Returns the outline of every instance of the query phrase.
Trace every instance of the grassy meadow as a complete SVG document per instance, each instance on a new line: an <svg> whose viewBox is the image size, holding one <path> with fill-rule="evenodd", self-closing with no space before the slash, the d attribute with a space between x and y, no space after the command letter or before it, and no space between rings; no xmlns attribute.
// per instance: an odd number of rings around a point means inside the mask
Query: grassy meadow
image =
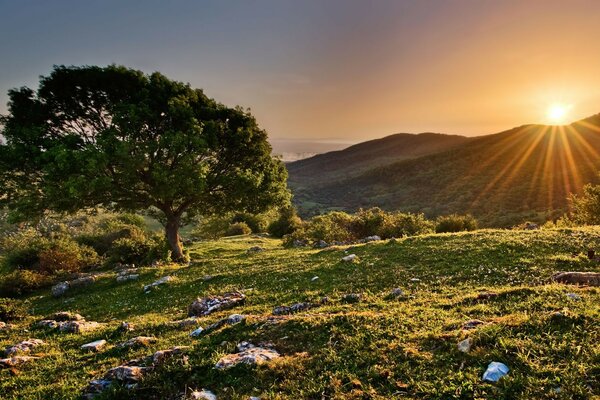
<svg viewBox="0 0 600 400"><path fill-rule="evenodd" d="M89 381L123 362L177 345L192 346L186 363L172 362L154 370L133 390L115 386L98 398L128 399L180 399L193 389L208 388L221 399L346 399L600 399L600 288L581 288L550 283L550 276L559 270L599 271L598 262L587 260L587 249L600 247L600 228L525 231L483 230L467 233L428 235L354 246L348 253L346 247L284 249L278 240L249 235L191 244L190 266L171 265L143 268L139 281L116 283L114 271L88 287L73 289L57 300L46 289L24 298L30 313L9 330L0 332L0 348L28 338L41 338L49 344L35 349L31 354L42 357L16 370L0 370L1 399L78 399ZM244 305L202 318L199 326L205 326L233 313L247 314L246 322L222 328L195 339L188 335L194 328L176 328L166 323L187 317L187 306L196 298L235 290L248 296ZM283 357L259 366L240 365L226 370L214 369L215 363L242 341L271 342ZM58 311L72 311L104 324L100 330L79 335L34 328L34 322ZM273 318L273 307L307 301L318 303L326 295L330 301L304 312ZM511 371L497 383L486 383L480 378L491 360L507 364ZM138 335L154 336L159 340L145 349L120 349L116 345ZM79 346L98 339L106 339L110 345L100 353L85 353ZM144 295L142 286L168 274L176 280ZM455 345L468 336L474 341L470 353L461 353ZM347 293L360 293L361 301L347 304L340 299ZM485 323L471 330L462 330L462 325L473 318ZM116 331L122 320L135 324L134 332ZM479 293L494 291L498 296L478 300ZM352 253L358 256L354 262L342 262L341 257ZM393 288L400 288L405 294L397 298L389 295ZM252 246L262 246L263 252L247 253Z"/></svg>

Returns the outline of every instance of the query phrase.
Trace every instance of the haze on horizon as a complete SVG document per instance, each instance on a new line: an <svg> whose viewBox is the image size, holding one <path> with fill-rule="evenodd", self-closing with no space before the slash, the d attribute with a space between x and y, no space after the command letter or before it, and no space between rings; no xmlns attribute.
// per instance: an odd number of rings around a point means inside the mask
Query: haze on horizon
<svg viewBox="0 0 600 400"><path fill-rule="evenodd" d="M7 90L24 85L36 88L38 77L50 73L53 64L76 65L121 64L148 72L159 71L171 78L187 82L227 105L249 106L274 143L306 142L353 143L401 132L438 132L468 135L489 134L527 123L548 123L548 109L557 104L567 105L569 122L600 112L600 53L595 50L600 42L600 1L466 1L379 1L374 3L348 0L315 1L267 0L225 2L219 1L105 1L101 2L0 0L0 113L6 113Z"/></svg>

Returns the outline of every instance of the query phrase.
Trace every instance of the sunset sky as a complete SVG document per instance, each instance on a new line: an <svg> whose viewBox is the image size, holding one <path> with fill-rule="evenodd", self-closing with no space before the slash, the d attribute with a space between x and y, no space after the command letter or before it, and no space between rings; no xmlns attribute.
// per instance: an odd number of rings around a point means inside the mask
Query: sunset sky
<svg viewBox="0 0 600 400"><path fill-rule="evenodd" d="M6 113L7 90L20 85L36 86L39 75L50 73L53 64L77 65L118 63L148 72L157 71L205 90L208 95L226 104L250 107L271 138L356 142L395 133L431 131L469 135L489 134L527 123L551 123L548 114L562 112L551 108L561 104L568 122L600 112L600 1L482 1L349 1L282 1L92 1L0 0L0 113Z"/></svg>

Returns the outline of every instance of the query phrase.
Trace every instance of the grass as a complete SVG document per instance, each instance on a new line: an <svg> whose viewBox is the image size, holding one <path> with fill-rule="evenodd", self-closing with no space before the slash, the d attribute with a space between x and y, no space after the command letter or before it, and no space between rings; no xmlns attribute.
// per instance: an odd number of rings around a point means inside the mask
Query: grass
<svg viewBox="0 0 600 400"><path fill-rule="evenodd" d="M31 315L8 332L0 332L0 348L30 337L44 339L50 344L33 353L44 356L18 371L0 370L0 399L76 399L89 381L125 361L176 345L193 345L187 364L175 363L160 367L146 378L135 391L115 386L104 398L143 399L174 399L188 388L206 388L216 393L220 399L248 399L249 395L269 399L600 399L600 290L596 288L576 288L549 283L549 277L558 270L599 271L598 265L585 257L588 248L600 247L600 227L571 230L514 231L484 230L469 233L432 235L360 245L350 251L358 255L358 263L340 262L346 248L312 249L283 249L278 240L245 236L195 244L191 247L192 265L145 268L139 281L116 283L113 276L88 287L72 290L66 298L53 299L47 290L27 298ZM203 318L202 327L235 312L249 315L245 323L226 327L197 339L189 338L190 329L171 328L163 323L186 317L186 309L195 297L221 293L241 289L247 296L246 305ZM258 367L240 366L227 370L214 370L214 364L222 355L233 352L236 344L241 341L270 342L285 357ZM78 312L90 319L105 323L104 329L83 335L61 334L32 328L32 323L51 313L65 310ZM327 295L330 303L274 321L267 321L273 307L303 301L317 301ZM481 382L481 376L490 361L505 362L511 369L508 375L495 384ZM114 345L136 335L156 335L158 342L145 349L119 350ZM104 337L112 345L99 354L82 353L78 346ZM142 286L170 273L177 280L148 294L142 294ZM473 338L473 348L467 355L458 351L455 344L467 336ZM487 322L473 331L462 331L461 325L472 318ZM136 331L122 334L114 331L122 320L136 324ZM347 293L360 293L363 297L359 303L344 304L340 297ZM481 301L475 299L481 291L497 291L497 297ZM407 295L395 300L387 295L399 286ZM245 250L258 244L266 251L248 255ZM575 301L565 294L573 292L582 297ZM215 276L204 282L204 275Z"/></svg>

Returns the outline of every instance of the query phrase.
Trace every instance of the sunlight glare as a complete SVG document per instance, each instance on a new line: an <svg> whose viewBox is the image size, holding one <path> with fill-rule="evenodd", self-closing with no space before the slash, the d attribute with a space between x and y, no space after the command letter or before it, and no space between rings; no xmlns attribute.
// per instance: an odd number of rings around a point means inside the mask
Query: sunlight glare
<svg viewBox="0 0 600 400"><path fill-rule="evenodd" d="M566 122L566 118L568 113L572 106L563 104L555 103L550 106L547 111L547 116L550 122L554 124L562 124Z"/></svg>

